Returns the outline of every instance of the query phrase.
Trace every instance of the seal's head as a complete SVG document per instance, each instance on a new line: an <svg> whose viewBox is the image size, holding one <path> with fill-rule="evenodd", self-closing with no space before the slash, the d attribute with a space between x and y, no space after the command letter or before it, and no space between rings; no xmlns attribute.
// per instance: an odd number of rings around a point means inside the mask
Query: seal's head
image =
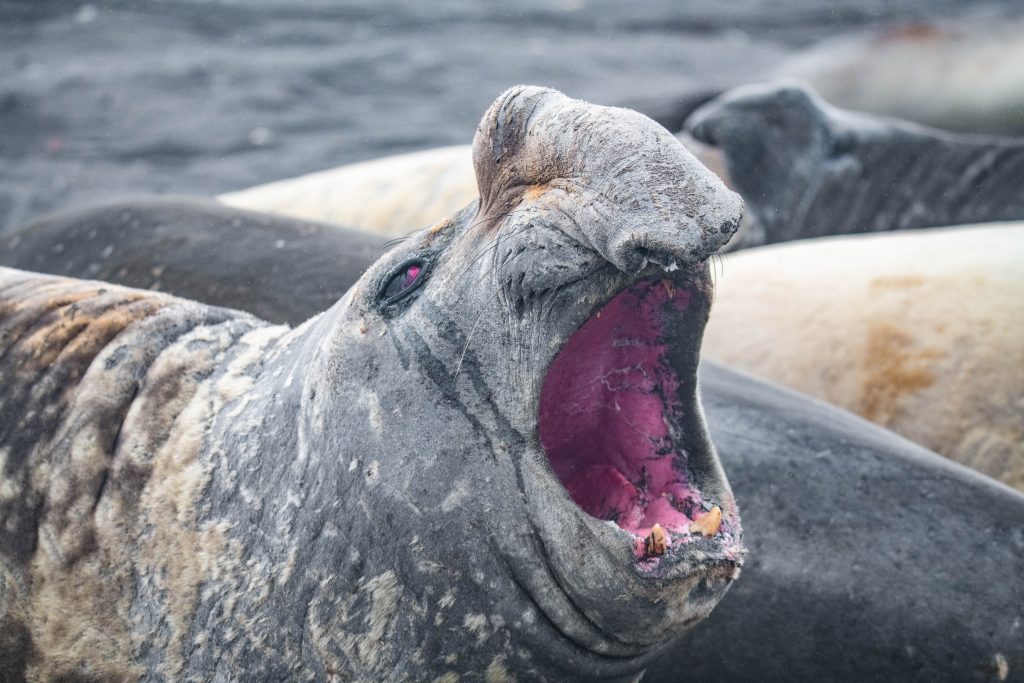
<svg viewBox="0 0 1024 683"><path fill-rule="evenodd" d="M853 124L854 117L830 106L807 86L791 81L779 81L774 83L747 85L732 89L696 110L686 121L685 130L698 141L718 148L724 155L730 183L747 199L751 213L745 221L762 223L751 231L767 230L770 234L800 211L800 201L828 177L850 171L850 153L857 143L855 132L864 126ZM743 234L743 245L748 244L747 236Z"/></svg>
<svg viewBox="0 0 1024 683"><path fill-rule="evenodd" d="M685 628L707 615L736 577L743 553L737 508L708 436L698 398L698 355L711 295L707 260L738 228L741 201L661 127L635 112L585 104L548 89L516 87L501 96L482 119L473 147L481 200L451 218L420 232L383 257L317 325L330 325L311 359L306 402L307 442L333 438L342 462L357 461L362 477L345 492L346 505L368 521L362 563L394 569L410 594L409 627L420 661L451 661L453 670L495 667L565 678L631 677ZM331 434L337 424L349 426L343 441ZM431 622L427 631L415 631L425 613Z"/></svg>

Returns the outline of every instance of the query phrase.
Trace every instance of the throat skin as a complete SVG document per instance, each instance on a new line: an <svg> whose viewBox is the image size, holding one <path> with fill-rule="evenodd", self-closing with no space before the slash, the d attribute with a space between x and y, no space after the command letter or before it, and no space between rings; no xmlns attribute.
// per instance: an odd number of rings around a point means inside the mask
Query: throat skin
<svg viewBox="0 0 1024 683"><path fill-rule="evenodd" d="M523 440L482 397L489 393L479 377L437 385L412 378L447 375L424 366L443 364L452 332L436 328L431 337L378 328L374 345L347 348L347 337L369 337L358 317L348 320L347 300L294 330L266 325L250 316L114 287L35 276L19 286L44 290L38 310L17 339L53 338L67 317L103 304L126 322L85 357L55 348L50 372L82 378L68 389L47 429L52 435L42 448L29 449L14 430L4 432L4 485L32 487L13 508L5 498L5 519L30 519L40 506L53 508L0 550L8 586L0 625L28 641L34 659L21 662L30 681L71 674L158 681L185 677L314 680L414 677L423 670L497 675L513 671L542 678L628 680L658 653L648 646L605 643L562 592L523 504ZM35 371L25 365L27 347L16 342L0 349L4 374ZM79 608L60 630L46 616L58 605L74 601ZM432 451L411 446L436 437L451 446ZM83 431L76 426L99 418L106 432ZM411 381L376 381L391 371ZM21 422L8 400L4 419ZM119 399L95 407L102 393ZM22 470L11 467L27 452ZM47 588L29 592L32 581Z"/></svg>
<svg viewBox="0 0 1024 683"><path fill-rule="evenodd" d="M496 406L487 403L485 381L468 371L461 381L452 372L459 332L440 326L421 334L393 327L368 331L345 300L277 341L249 391L214 420L204 454L210 470L199 523L227 529L224 549L202 585L186 639L197 644L181 658L186 671L214 671L225 677L285 678L303 680L414 678L424 670L498 677L513 672L543 679L558 671L558 680L628 680L659 652L645 645L604 644L594 627L579 626L578 610L562 592L524 505L522 464L524 437L511 427ZM426 438L450 445L440 449L417 448ZM348 343L352 338L376 336L368 347Z"/></svg>

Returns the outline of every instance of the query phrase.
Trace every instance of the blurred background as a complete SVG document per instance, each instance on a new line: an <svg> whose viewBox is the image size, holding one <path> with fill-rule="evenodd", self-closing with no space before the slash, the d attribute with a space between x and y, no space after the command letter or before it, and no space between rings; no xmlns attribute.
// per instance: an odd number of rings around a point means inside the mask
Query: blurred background
<svg viewBox="0 0 1024 683"><path fill-rule="evenodd" d="M596 103L633 106L675 130L689 110L716 89L782 74L808 79L834 101L964 130L1010 133L1024 130L1023 32L1024 3L1014 0L696 0L525 0L514 2L364 0L352 2L305 0L114 0L83 3L58 0L0 0L0 233L8 232L44 212L131 195L171 192L207 196L372 157L470 141L483 110L506 87L521 82L552 86Z"/></svg>

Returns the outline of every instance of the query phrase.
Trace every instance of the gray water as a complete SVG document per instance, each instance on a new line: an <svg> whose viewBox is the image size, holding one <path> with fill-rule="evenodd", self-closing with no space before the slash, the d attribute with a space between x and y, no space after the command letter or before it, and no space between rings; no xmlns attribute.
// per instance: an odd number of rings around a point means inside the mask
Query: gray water
<svg viewBox="0 0 1024 683"><path fill-rule="evenodd" d="M980 14L998 17L1024 15L1020 2L949 0L837 0L833 2L722 0L571 0L486 2L365 0L345 3L308 0L128 0L93 3L7 0L0 3L0 233L46 211L133 194L174 193L209 195L380 155L470 141L483 110L505 87L522 82L554 86L573 96L608 104L630 104L654 114L664 113L683 94L757 79L788 55L819 40L842 33L931 20L969 21Z"/></svg>

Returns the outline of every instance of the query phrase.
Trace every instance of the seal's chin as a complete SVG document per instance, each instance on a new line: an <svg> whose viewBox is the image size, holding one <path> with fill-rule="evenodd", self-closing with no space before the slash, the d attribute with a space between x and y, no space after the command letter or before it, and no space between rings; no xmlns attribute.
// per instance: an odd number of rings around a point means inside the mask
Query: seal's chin
<svg viewBox="0 0 1024 683"><path fill-rule="evenodd" d="M719 550L735 546L736 521L730 513L723 518L722 509L733 510L732 500L715 500L715 493L704 494L700 484L712 484L707 491L722 491L716 480L720 472L703 430L695 389L699 351L698 347L706 310L705 297L684 283L667 279L637 283L615 295L570 337L550 366L542 388L538 426L541 443L554 473L579 508L592 517L612 523L628 533L639 570L654 571L667 557L672 565L681 559L686 545L697 543L706 552L711 539Z"/></svg>

